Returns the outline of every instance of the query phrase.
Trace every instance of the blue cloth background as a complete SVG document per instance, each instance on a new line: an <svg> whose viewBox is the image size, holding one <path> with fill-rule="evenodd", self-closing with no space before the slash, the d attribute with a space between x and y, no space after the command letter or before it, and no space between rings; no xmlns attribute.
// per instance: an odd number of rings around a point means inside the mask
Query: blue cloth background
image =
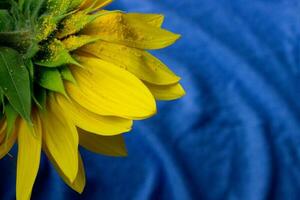
<svg viewBox="0 0 300 200"><path fill-rule="evenodd" d="M300 199L300 70L299 66L300 44L300 6L298 0L186 0L182 1L166 0L162 1L152 0L119 0L110 6L111 9L119 9L132 12L164 13L166 17L165 27L183 35L182 39L172 47L154 52L158 56L183 78L182 82L187 92L186 98L172 102L160 102L158 115L151 119L136 123L133 131L126 136L129 153L128 158L112 158L101 156L82 150L87 176L87 187L82 195L77 194L64 185L48 161L44 157L33 193L33 199L54 200L98 199L111 200L187 200L192 199L221 200ZM5 157L0 163L0 199L7 200L14 199L15 191L15 174L16 158Z"/></svg>

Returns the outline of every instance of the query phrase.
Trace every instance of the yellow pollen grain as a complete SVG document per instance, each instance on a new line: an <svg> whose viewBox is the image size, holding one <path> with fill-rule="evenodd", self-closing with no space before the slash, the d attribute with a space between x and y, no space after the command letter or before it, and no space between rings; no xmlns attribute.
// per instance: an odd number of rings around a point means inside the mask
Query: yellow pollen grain
<svg viewBox="0 0 300 200"><path fill-rule="evenodd" d="M49 57L52 58L57 59L57 56L55 55L57 55L59 51L59 47L57 46L55 42L54 42L50 44L48 48L49 51L51 56Z"/></svg>
<svg viewBox="0 0 300 200"><path fill-rule="evenodd" d="M78 45L78 41L76 36L72 36L67 39L63 41L65 42L63 42L66 48L67 49L71 49L75 46Z"/></svg>
<svg viewBox="0 0 300 200"><path fill-rule="evenodd" d="M65 47L68 51L72 51L85 45L96 41L98 39L95 37L93 37L85 35L81 35L79 36L71 36L66 39L62 41Z"/></svg>
<svg viewBox="0 0 300 200"><path fill-rule="evenodd" d="M48 16L44 18L39 30L40 34L38 35L38 39L42 40L47 38L55 29L56 31L56 25L57 24L53 23L53 16L51 15L49 16Z"/></svg>
<svg viewBox="0 0 300 200"><path fill-rule="evenodd" d="M67 19L62 22L62 25L63 29L58 33L58 37L65 37L63 36L74 34L83 28L86 24L88 20L88 15L87 15L83 12L77 12L77 13L71 16Z"/></svg>
<svg viewBox="0 0 300 200"><path fill-rule="evenodd" d="M57 0L49 0L47 8L49 10L51 10L54 15L58 15L64 13L67 9L70 4L70 0L61 0L57 2Z"/></svg>

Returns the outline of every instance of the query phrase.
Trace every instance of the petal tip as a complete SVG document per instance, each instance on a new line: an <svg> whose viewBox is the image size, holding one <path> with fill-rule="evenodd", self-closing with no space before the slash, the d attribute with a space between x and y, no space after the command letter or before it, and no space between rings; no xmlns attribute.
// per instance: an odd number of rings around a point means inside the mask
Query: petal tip
<svg viewBox="0 0 300 200"><path fill-rule="evenodd" d="M148 118L149 118L157 114L157 107L155 99L153 95L151 93L152 98L153 97L152 101L150 106L149 104L149 111L147 119Z"/></svg>
<svg viewBox="0 0 300 200"><path fill-rule="evenodd" d="M179 41L177 40L181 39L182 35L180 34L174 34L174 42Z"/></svg>
<svg viewBox="0 0 300 200"><path fill-rule="evenodd" d="M157 114L157 108L155 100L154 102L150 109L149 108L149 112L147 116L149 116L146 118L149 118Z"/></svg>

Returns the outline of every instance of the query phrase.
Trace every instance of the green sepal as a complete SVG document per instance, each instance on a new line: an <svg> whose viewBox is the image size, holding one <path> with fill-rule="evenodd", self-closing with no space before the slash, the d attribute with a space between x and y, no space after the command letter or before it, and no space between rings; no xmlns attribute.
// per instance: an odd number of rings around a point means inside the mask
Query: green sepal
<svg viewBox="0 0 300 200"><path fill-rule="evenodd" d="M7 127L6 133L7 131L6 139L10 138L10 137L12 134L14 130L16 120L19 114L15 110L12 106L8 104L9 105L5 105L5 111Z"/></svg>
<svg viewBox="0 0 300 200"><path fill-rule="evenodd" d="M29 59L27 60L24 61L24 62L27 69L29 73L30 76L30 80L33 84L34 78L34 66L31 60Z"/></svg>
<svg viewBox="0 0 300 200"><path fill-rule="evenodd" d="M46 46L45 49L40 52L35 61L35 64L45 67L53 68L62 66L63 65L68 64L72 64L80 66L80 65L69 53L62 42L56 39L54 39L51 43Z"/></svg>
<svg viewBox="0 0 300 200"><path fill-rule="evenodd" d="M23 3L21 1L20 4L16 1L12 0L10 0L11 7L10 12L13 17L14 21L14 30L18 30L16 31L27 29L29 24L28 25L29 19L28 21L24 15L24 14L20 8L20 7L21 6L19 5Z"/></svg>
<svg viewBox="0 0 300 200"><path fill-rule="evenodd" d="M83 46L97 41L100 40L100 37L94 36L84 35L81 35L77 36L71 36L63 40L62 42L65 46L65 47L68 51L72 51L76 50L81 47Z"/></svg>
<svg viewBox="0 0 300 200"><path fill-rule="evenodd" d="M74 13L75 12L68 12L70 13L60 14L62 15L54 14L45 14L40 17L37 23L36 30L36 38L38 42L48 39L49 36L57 30L57 26L61 20Z"/></svg>
<svg viewBox="0 0 300 200"><path fill-rule="evenodd" d="M57 19L55 16L51 15L44 15L38 20L36 28L36 38L39 42L47 39L51 34L52 33L57 29Z"/></svg>
<svg viewBox="0 0 300 200"><path fill-rule="evenodd" d="M47 8L46 12L51 14L54 15L62 15L66 13L67 13L68 10L71 4L72 0L48 0L47 3L46 9Z"/></svg>
<svg viewBox="0 0 300 200"><path fill-rule="evenodd" d="M82 4L83 0L72 0L71 4L69 6L68 11L71 11L77 8Z"/></svg>
<svg viewBox="0 0 300 200"><path fill-rule="evenodd" d="M0 86L0 109L2 104L3 106L4 102L4 92Z"/></svg>
<svg viewBox="0 0 300 200"><path fill-rule="evenodd" d="M103 13L90 15L84 11L79 11L72 15L71 15L63 20L61 23L61 27L57 33L56 35L58 39L64 38L70 35L77 33L81 30L88 24L92 22L94 20L101 15L103 15Z"/></svg>
<svg viewBox="0 0 300 200"><path fill-rule="evenodd" d="M26 0L17 0L18 4L18 8L22 11L24 6L24 4Z"/></svg>
<svg viewBox="0 0 300 200"><path fill-rule="evenodd" d="M0 32L6 31L10 31L13 30L14 26L13 23L13 19L12 17L7 10L0 10Z"/></svg>
<svg viewBox="0 0 300 200"><path fill-rule="evenodd" d="M68 68L70 67L65 66L63 67L61 67L60 70L61 76L63 80L69 81L74 84L78 84L77 83L70 69Z"/></svg>
<svg viewBox="0 0 300 200"><path fill-rule="evenodd" d="M29 46L23 56L25 59L29 59L34 57L38 52L40 49L40 47L37 42L33 41L32 42L30 46Z"/></svg>
<svg viewBox="0 0 300 200"><path fill-rule="evenodd" d="M10 48L4 47L0 47L0 88L2 88L3 93L6 97L11 106L27 121L30 122L31 106L31 99L30 80L29 73L26 68L23 61L22 56L16 51Z"/></svg>
<svg viewBox="0 0 300 200"><path fill-rule="evenodd" d="M47 93L46 89L42 88L39 86L37 86L35 90L34 101L40 110L44 110L46 109L46 105Z"/></svg>
<svg viewBox="0 0 300 200"><path fill-rule="evenodd" d="M31 60L29 60L31 59L27 60L26 59L25 64L29 73L30 79L30 85L31 91L35 91L34 90L34 79L35 81L34 72L34 66ZM32 92L31 95L31 96L34 100L34 92Z"/></svg>
<svg viewBox="0 0 300 200"><path fill-rule="evenodd" d="M23 2L21 5L19 2L19 6L22 11L23 11L26 16L30 16L33 20L34 19L38 16L46 1L47 0L23 0Z"/></svg>
<svg viewBox="0 0 300 200"><path fill-rule="evenodd" d="M41 107L41 106L35 96L36 94L34 89L35 85L34 83L35 79L34 74L35 76L34 66L31 60L29 59L25 61L25 64L29 73L30 77L30 85L31 91L34 91L31 93L31 97L34 102L40 107Z"/></svg>
<svg viewBox="0 0 300 200"><path fill-rule="evenodd" d="M1 89L0 90L0 121L3 119L4 115L4 95Z"/></svg>
<svg viewBox="0 0 300 200"><path fill-rule="evenodd" d="M51 91L58 92L66 96L67 96L66 93L64 86L63 80L60 73L58 69L54 68L47 68L41 67L40 69L39 67L38 84L42 87Z"/></svg>

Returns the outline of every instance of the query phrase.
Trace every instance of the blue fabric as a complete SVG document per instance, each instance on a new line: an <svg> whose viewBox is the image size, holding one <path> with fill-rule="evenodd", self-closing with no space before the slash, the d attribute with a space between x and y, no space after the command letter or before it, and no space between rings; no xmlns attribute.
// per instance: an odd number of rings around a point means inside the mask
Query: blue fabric
<svg viewBox="0 0 300 200"><path fill-rule="evenodd" d="M79 195L72 191L63 183L47 160L43 159L33 194L33 199L54 200L80 199L131 200L187 200L191 199L218 200L228 199L233 200L287 199L292 200L300 199L300 76L299 72L300 38L300 6L298 0L186 0L182 1L166 0L162 1L148 0L123 0L112 4L109 8L139 12L162 13L166 15L165 27L183 35L182 39L172 47L154 53L183 78L182 82L188 94L182 100L171 102L160 102L158 115L151 119L136 123L133 131L126 136L129 153L128 158L112 158L101 156L82 150L87 176L87 185L84 193ZM7 200L14 199L16 158L5 157L0 163L0 199Z"/></svg>

